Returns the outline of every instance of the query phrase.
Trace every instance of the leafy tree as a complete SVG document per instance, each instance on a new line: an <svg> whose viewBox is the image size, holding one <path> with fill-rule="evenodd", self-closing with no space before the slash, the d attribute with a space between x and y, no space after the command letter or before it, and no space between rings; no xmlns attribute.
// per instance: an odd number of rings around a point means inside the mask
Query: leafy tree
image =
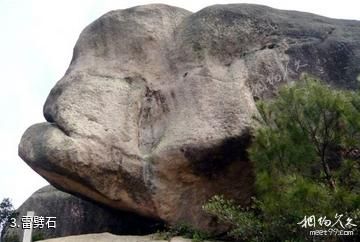
<svg viewBox="0 0 360 242"><path fill-rule="evenodd" d="M277 97L272 100L261 101L257 103L259 115L255 117L257 124L252 144L248 151L250 158L254 165L256 181L256 198L251 208L245 209L235 208L233 202L216 197L204 206L205 210L234 225L233 237L249 237L249 240L277 240L306 238L307 232L297 224L306 215L313 215L331 218L337 213L341 213L354 219L358 219L360 204L360 96L357 92L334 89L310 77L306 77L302 80L281 89ZM359 224L359 220L353 222ZM253 229L249 229L248 223Z"/></svg>
<svg viewBox="0 0 360 242"><path fill-rule="evenodd" d="M299 83L292 87L284 88L280 91L278 98L269 102L258 102L258 108L260 115L259 122L263 125L256 132L254 145L250 149L251 158L255 161L259 172L270 169L270 173L289 173L289 169L293 172L298 171L307 176L325 183L332 189L336 191L336 183L335 170L347 159L352 159L351 154L359 151L360 139L360 108L359 95L348 91L335 90L313 79L307 78L303 83ZM352 163L348 165L356 165Z"/></svg>
<svg viewBox="0 0 360 242"><path fill-rule="evenodd" d="M13 206L9 198L4 198L0 204L0 236L3 228L3 227L8 220L14 215L15 215L15 211Z"/></svg>

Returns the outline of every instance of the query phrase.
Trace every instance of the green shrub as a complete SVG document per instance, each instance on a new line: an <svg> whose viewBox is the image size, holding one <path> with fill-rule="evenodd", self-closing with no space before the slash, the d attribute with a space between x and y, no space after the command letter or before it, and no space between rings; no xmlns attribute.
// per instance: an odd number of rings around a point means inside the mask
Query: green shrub
<svg viewBox="0 0 360 242"><path fill-rule="evenodd" d="M192 239L193 242L199 242L204 241L204 240L209 238L209 235L205 232L196 229L185 223L180 223L172 226L170 226L164 231L159 231L157 234L157 239L168 240L176 236L183 236L181 237Z"/></svg>
<svg viewBox="0 0 360 242"><path fill-rule="evenodd" d="M44 235L41 231L36 231L32 236L32 241L35 242L33 241L38 241L46 239Z"/></svg>
<svg viewBox="0 0 360 242"><path fill-rule="evenodd" d="M310 237L307 229L301 227L298 223L306 216L334 218L336 213L348 216L354 220L351 222L360 226L359 214L360 204L360 94L355 92L334 89L314 79L307 77L303 80L281 89L278 96L274 100L261 101L256 104L260 114L254 118L258 123L257 128L253 133L253 141L248 151L250 159L253 163L256 181L256 198L249 208L238 207L234 201L229 201L220 196L216 196L205 205L204 209L221 220L231 224L233 228L230 232L230 236L247 241L282 241L286 240L297 241L315 239ZM342 240L341 236L325 239ZM353 239L347 236L346 240Z"/></svg>
<svg viewBox="0 0 360 242"><path fill-rule="evenodd" d="M20 239L18 235L16 234L12 234L10 235L9 235L4 238L3 237L3 242L20 242Z"/></svg>
<svg viewBox="0 0 360 242"><path fill-rule="evenodd" d="M262 235L263 225L257 215L256 202L255 200L252 208L243 208L239 206L232 200L227 200L222 196L217 195L211 198L209 202L203 206L203 209L209 213L218 216L219 220L225 223L233 225L233 229L229 233L230 236L236 238L241 238L248 241L255 240L253 241L260 240L264 237Z"/></svg>

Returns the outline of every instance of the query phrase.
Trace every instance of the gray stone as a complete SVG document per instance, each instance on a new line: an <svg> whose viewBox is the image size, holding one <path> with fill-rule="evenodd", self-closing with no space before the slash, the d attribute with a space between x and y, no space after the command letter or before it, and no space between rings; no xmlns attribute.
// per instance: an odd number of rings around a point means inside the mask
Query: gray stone
<svg viewBox="0 0 360 242"><path fill-rule="evenodd" d="M24 232L22 228L21 218L27 214L27 211L31 210L35 212L35 216L44 217L44 228L38 228L34 227L32 237L45 239L50 238L91 233L108 232L116 234L144 234L153 233L162 228L162 223L130 213L116 211L94 203L60 191L51 186L46 186L36 192L31 196L17 209L18 215L16 219L19 228L5 228L2 241L7 242L13 242L22 241ZM51 220L56 222L56 229L52 228L48 229L46 225L47 217L57 217Z"/></svg>
<svg viewBox="0 0 360 242"><path fill-rule="evenodd" d="M182 9L164 5L149 5L109 12L88 26L81 34L75 47L72 61L65 75L52 90L44 106L44 116L48 122L31 126L24 134L19 146L19 154L33 169L53 184L66 191L78 194L111 207L161 219L172 224L185 222L201 229L222 231L214 219L202 211L201 207L213 194L223 194L244 204L248 203L253 190L253 178L251 165L246 156L246 149L250 139L249 130L252 125L252 116L256 114L255 100L272 97L281 85L297 80L304 72L317 76L335 86L346 88L357 88L360 69L360 21L337 20L306 13L279 10L257 5L237 4L210 6L194 14Z"/></svg>

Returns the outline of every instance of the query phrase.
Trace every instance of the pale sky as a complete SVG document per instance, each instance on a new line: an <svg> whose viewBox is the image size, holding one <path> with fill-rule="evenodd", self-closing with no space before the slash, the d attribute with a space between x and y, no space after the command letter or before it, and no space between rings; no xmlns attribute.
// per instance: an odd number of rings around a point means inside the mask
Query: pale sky
<svg viewBox="0 0 360 242"><path fill-rule="evenodd" d="M34 192L48 183L24 163L17 155L17 147L21 137L26 128L35 123L44 121L42 110L43 105L50 90L65 72L71 59L73 47L82 29L103 14L111 10L127 8L142 4L157 3L163 3L184 8L191 11L197 11L204 7L215 4L236 3L244 2L261 4L276 8L310 12L328 17L360 20L360 1L356 0L327 1L305 0L292 1L288 0L209 1L203 0L133 1L111 0L0 0L0 28L1 32L0 45L0 75L1 79L0 94L0 108L1 112L0 127L0 201L5 197L10 197L17 208Z"/></svg>

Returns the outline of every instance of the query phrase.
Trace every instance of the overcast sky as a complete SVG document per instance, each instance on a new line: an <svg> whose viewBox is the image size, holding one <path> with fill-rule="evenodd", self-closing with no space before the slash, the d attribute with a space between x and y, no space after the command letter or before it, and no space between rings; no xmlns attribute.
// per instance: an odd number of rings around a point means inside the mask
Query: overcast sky
<svg viewBox="0 0 360 242"><path fill-rule="evenodd" d="M5 197L10 197L16 207L20 206L25 199L38 189L48 183L28 167L17 155L17 147L21 136L27 127L35 123L44 121L42 114L42 107L50 90L54 85L64 74L72 57L72 49L82 29L101 15L111 10L122 9L138 5L152 3L164 3L184 8L193 11L197 11L206 6L218 3L238 3L242 2L262 4L277 8L310 12L334 18L353 19L360 20L360 1L356 0L326 1L305 0L291 1L287 0L239 1L174 0L160 1L88 0L0 0L0 27L1 31L0 46L0 75L1 79L0 94L0 108L1 112L0 125L0 200Z"/></svg>

